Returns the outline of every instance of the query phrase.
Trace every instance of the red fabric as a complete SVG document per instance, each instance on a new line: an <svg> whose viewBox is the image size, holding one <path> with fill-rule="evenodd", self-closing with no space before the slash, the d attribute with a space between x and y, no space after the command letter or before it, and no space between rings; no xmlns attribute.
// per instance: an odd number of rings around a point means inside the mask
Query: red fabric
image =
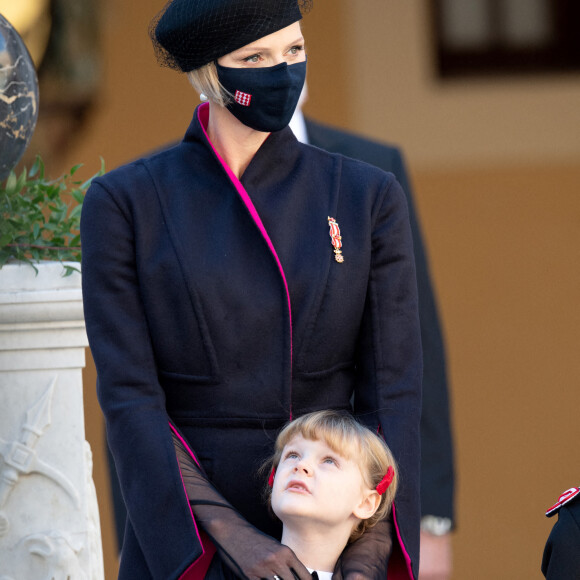
<svg viewBox="0 0 580 580"><path fill-rule="evenodd" d="M235 94L235 101L241 105L244 106L250 106L252 95L245 93L241 91L237 90Z"/></svg>
<svg viewBox="0 0 580 580"><path fill-rule="evenodd" d="M214 555L216 552L216 548L203 531L200 531L200 538L204 552L180 577L179 580L203 580L206 574Z"/></svg>
<svg viewBox="0 0 580 580"><path fill-rule="evenodd" d="M580 488L576 487L572 487L561 494L557 502L549 508L546 512L546 516L550 517L556 513L564 505L570 501L580 493Z"/></svg>
<svg viewBox="0 0 580 580"><path fill-rule="evenodd" d="M394 477L394 470L392 466L389 466L387 472L379 484L377 484L376 489L379 495L383 495L392 482Z"/></svg>
<svg viewBox="0 0 580 580"><path fill-rule="evenodd" d="M273 467L268 480L268 485L269 487L273 487L274 480L275 474L275 468Z"/></svg>
<svg viewBox="0 0 580 580"><path fill-rule="evenodd" d="M330 234L332 246L339 250L342 246L341 240L340 229L338 224L334 218L328 217L328 221L330 229L329 235Z"/></svg>

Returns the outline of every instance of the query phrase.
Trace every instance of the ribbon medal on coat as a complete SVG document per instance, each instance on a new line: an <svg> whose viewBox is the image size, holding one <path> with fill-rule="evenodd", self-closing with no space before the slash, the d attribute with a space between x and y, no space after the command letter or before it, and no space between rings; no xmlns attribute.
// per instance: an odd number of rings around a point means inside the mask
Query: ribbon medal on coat
<svg viewBox="0 0 580 580"><path fill-rule="evenodd" d="M344 262L344 257L341 250L342 244L342 238L340 234L340 229L338 224L334 218L329 216L328 219L329 228L330 228L329 234L331 238L331 243L334 248L335 260L340 263Z"/></svg>

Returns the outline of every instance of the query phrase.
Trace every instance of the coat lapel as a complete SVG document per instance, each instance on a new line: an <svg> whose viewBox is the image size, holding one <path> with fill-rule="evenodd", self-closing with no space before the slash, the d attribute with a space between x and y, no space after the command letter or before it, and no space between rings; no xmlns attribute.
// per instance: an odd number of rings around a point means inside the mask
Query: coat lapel
<svg viewBox="0 0 580 580"><path fill-rule="evenodd" d="M256 154L237 185L205 136L197 111L183 141L168 157L154 157L148 163L157 189L167 228L183 271L188 290L202 329L210 338L213 325L237 312L241 321L252 316L251 324L267 327L274 316L279 322L288 361L287 391L284 398L291 397L292 359L299 372L323 300L331 269L336 267L328 226L328 216L337 217L341 165L340 158L324 155L316 172L312 171L312 156L316 150L297 142L290 129L272 133ZM222 347L209 338L209 351L216 367Z"/></svg>
<svg viewBox="0 0 580 580"><path fill-rule="evenodd" d="M250 195L275 247L287 277L293 311L294 363L296 371L300 371L315 319L323 300L334 255L329 235L328 216L335 216L338 204L341 163L339 158L324 155L324 161L312 171L312 157L317 155L316 150L298 142L290 129L286 128L280 132L272 133L257 153L242 177L241 181Z"/></svg>

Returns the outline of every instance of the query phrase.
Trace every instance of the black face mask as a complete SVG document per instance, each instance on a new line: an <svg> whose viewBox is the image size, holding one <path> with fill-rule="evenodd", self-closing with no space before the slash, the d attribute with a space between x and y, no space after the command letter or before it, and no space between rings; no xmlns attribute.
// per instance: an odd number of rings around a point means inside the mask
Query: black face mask
<svg viewBox="0 0 580 580"><path fill-rule="evenodd" d="M216 63L219 81L234 97L235 101L227 106L230 112L243 124L255 130L265 132L279 131L288 125L296 108L306 78L306 61L290 65L283 63L272 67L254 68L239 68L223 67Z"/></svg>

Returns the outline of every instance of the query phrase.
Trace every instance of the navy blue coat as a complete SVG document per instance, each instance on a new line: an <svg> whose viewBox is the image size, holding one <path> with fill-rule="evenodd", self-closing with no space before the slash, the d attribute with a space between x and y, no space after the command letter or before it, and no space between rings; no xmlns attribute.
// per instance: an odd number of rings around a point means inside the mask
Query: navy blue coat
<svg viewBox="0 0 580 580"><path fill-rule="evenodd" d="M427 255L424 246L418 217L415 210L411 185L401 151L398 147L381 143L341 130L318 123L306 118L305 122L309 143L326 150L364 161L394 174L401 185L406 196L411 228L417 280L423 357L422 410L420 430L421 436L421 514L454 519L454 458L450 412L450 402L444 342L429 271Z"/></svg>
<svg viewBox="0 0 580 580"><path fill-rule="evenodd" d="M202 553L197 530L183 489L168 423L170 419L181 429L215 486L249 521L268 533L279 534L259 496L263 485L252 475L271 451L277 431L292 417L321 408L348 409L354 392L354 411L368 427L381 428L399 463L403 479L395 510L398 532L417 576L419 541L419 430L422 364L412 243L404 194L393 176L363 163L298 143L289 128L269 136L240 179L250 198L238 190L207 139L199 117L208 113L202 104L180 145L113 171L93 182L84 202L82 221L84 311L89 339L98 374L98 393L129 516L119 578L179 578ZM341 228L344 263L335 262L327 217L334 217Z"/></svg>

